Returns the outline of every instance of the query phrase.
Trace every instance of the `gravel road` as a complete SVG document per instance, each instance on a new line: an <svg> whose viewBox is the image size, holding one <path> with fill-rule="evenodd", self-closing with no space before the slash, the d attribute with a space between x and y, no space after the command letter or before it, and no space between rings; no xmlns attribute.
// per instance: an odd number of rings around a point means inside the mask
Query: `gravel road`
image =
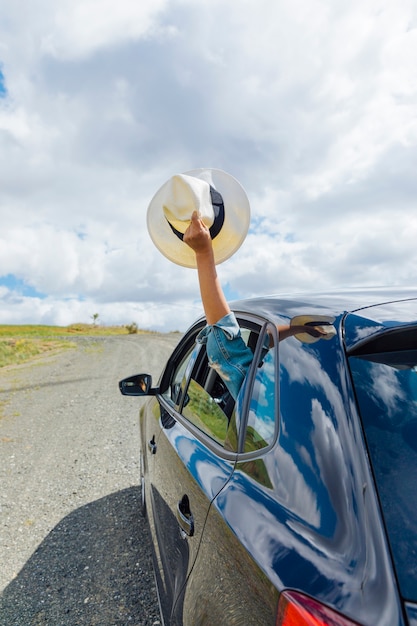
<svg viewBox="0 0 417 626"><path fill-rule="evenodd" d="M0 588L0 626L67 626L158 625L160 620L150 556L150 541L146 523L140 514L138 409L142 400L120 396L117 384L119 379L141 371L151 372L157 379L165 361L180 338L177 333L77 339L75 348L19 366L0 370Z"/></svg>

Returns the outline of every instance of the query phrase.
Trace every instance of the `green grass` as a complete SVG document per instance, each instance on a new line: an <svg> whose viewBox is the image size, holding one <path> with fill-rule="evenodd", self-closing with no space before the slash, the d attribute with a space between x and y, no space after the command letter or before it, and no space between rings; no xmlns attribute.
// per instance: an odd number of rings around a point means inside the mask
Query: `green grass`
<svg viewBox="0 0 417 626"><path fill-rule="evenodd" d="M13 365L22 363L49 352L60 350L72 347L71 338L78 335L93 336L127 335L129 332L126 326L106 326L78 323L66 327L39 325L0 325L0 368L9 365ZM138 333L148 332L137 330Z"/></svg>
<svg viewBox="0 0 417 626"><path fill-rule="evenodd" d="M0 367L18 364L25 362L37 356L50 352L72 347L72 345L69 341L49 340L34 337L28 338L22 337L20 338L0 338Z"/></svg>
<svg viewBox="0 0 417 626"><path fill-rule="evenodd" d="M77 323L64 327L58 326L36 325L0 325L0 339L4 337L20 338L25 337L49 337L53 338L59 336L60 338L73 335L101 336L104 335L123 335L128 334L127 326L105 326L89 324ZM138 333L148 332L138 330Z"/></svg>
<svg viewBox="0 0 417 626"><path fill-rule="evenodd" d="M187 392L190 400L184 409L184 415L198 427L218 442L223 443L226 437L228 424L227 417L218 405L213 400L205 390L195 381L191 379Z"/></svg>

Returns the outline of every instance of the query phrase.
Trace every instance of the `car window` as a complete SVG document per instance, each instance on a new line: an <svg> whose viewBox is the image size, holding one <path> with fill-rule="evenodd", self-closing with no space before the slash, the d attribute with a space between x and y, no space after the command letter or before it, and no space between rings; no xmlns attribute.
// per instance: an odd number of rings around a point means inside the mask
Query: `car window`
<svg viewBox="0 0 417 626"><path fill-rule="evenodd" d="M219 444L224 445L226 440L229 425L235 402L226 385L216 371L209 366L205 345L201 345L198 356L190 361L192 365L191 375L186 369L182 384L184 388L185 395L183 399L182 413L184 417ZM259 333L258 329L245 327L240 319L241 333L246 345L255 347ZM184 385L185 380L188 386Z"/></svg>
<svg viewBox="0 0 417 626"><path fill-rule="evenodd" d="M370 457L402 593L410 600L417 600L417 571L414 558L410 557L417 549L417 349L408 349L364 354L358 357L350 357L349 361L363 424ZM402 343L400 336L395 338L395 348ZM414 347L416 343L416 331L414 337ZM411 347L411 336L407 338Z"/></svg>
<svg viewBox="0 0 417 626"><path fill-rule="evenodd" d="M215 370L209 366L205 345L201 345L198 357L195 361L184 400L182 414L192 423L219 443L223 444L225 440L230 416L234 405L234 401L225 384Z"/></svg>
<svg viewBox="0 0 417 626"><path fill-rule="evenodd" d="M183 409L183 415L195 425L219 443L223 444L225 440L229 421L227 416L223 409L220 405L221 401L221 396L217 398L213 396L196 381L191 378L187 392L188 397Z"/></svg>
<svg viewBox="0 0 417 626"><path fill-rule="evenodd" d="M200 346L192 343L179 359L179 360L175 367L169 384L162 394L166 399L171 400L174 404L178 406L180 405L186 381L188 377L193 364L199 352Z"/></svg>
<svg viewBox="0 0 417 626"><path fill-rule="evenodd" d="M276 428L277 402L277 360L275 347L269 349L263 347L252 390L250 401L248 419L246 429L244 448L244 452L251 452L265 447L271 444L274 440ZM266 335L266 341L262 342L266 346L268 335Z"/></svg>

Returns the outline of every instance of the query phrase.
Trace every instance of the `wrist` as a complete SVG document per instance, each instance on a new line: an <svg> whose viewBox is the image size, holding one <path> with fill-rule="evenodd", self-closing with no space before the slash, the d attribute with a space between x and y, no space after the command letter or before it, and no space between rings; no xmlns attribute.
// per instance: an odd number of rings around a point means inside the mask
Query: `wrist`
<svg viewBox="0 0 417 626"><path fill-rule="evenodd" d="M214 255L213 250L211 244L207 246L199 247L198 249L194 250L196 256L196 260L199 261L210 261L214 260Z"/></svg>

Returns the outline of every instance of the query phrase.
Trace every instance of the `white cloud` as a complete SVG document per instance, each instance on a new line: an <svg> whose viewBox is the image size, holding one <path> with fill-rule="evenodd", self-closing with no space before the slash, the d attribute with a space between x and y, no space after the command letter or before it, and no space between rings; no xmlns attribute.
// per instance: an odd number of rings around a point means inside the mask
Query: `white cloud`
<svg viewBox="0 0 417 626"><path fill-rule="evenodd" d="M2 319L79 321L98 310L101 316L125 324L138 311L146 324L169 328L188 324L199 311L196 273L170 264L153 246L145 229L147 203L161 184L174 173L205 165L222 168L236 176L247 190L252 206L252 229L240 252L219 268L220 277L239 295L375 284L416 284L415 217L417 141L417 68L417 14L413 0L394 3L372 0L328 3L323 1L221 0L162 0L150 2L79 0L55 3L50 0L35 0L24 14L13 0L4 1L1 10L0 65L7 93L0 100L0 275L13 275L47 296L43 299L2 295Z"/></svg>

